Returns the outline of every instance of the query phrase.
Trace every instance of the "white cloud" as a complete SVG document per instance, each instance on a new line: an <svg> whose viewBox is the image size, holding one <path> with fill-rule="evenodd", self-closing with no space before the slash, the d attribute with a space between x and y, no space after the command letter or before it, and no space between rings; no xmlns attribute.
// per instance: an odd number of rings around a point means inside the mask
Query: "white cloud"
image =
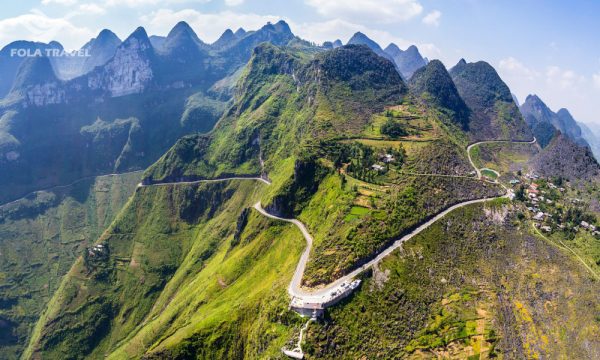
<svg viewBox="0 0 600 360"><path fill-rule="evenodd" d="M507 77L517 77L524 78L529 80L533 80L537 78L540 74L534 70L527 67L519 61L513 57L508 57L499 61L499 72Z"/></svg>
<svg viewBox="0 0 600 360"><path fill-rule="evenodd" d="M147 6L164 5L174 4L195 3L207 3L213 0L105 0L104 4L109 7L126 6L124 7L135 8ZM231 1L237 1L233 0Z"/></svg>
<svg viewBox="0 0 600 360"><path fill-rule="evenodd" d="M426 15L422 20L423 23L430 26L435 26L435 27L439 26L440 22L440 19L442 15L441 11L435 10Z"/></svg>
<svg viewBox="0 0 600 360"><path fill-rule="evenodd" d="M314 8L321 15L365 24L373 22L384 23L395 23L409 20L419 15L423 10L422 5L416 0L347 0L343 1L339 0L305 0L306 4Z"/></svg>
<svg viewBox="0 0 600 360"><path fill-rule="evenodd" d="M79 1L77 0L42 0L42 2L40 2L44 5L50 5L55 4L67 6L74 5Z"/></svg>
<svg viewBox="0 0 600 360"><path fill-rule="evenodd" d="M596 88L600 89L600 71L599 73L593 74L593 82Z"/></svg>
<svg viewBox="0 0 600 360"><path fill-rule="evenodd" d="M53 40L60 40L65 48L74 49L80 46L95 35L95 32L85 27L76 26L67 18L52 18L39 11L32 11L29 13L10 18L0 20L0 43L8 43L18 39L34 41L49 42Z"/></svg>
<svg viewBox="0 0 600 360"><path fill-rule="evenodd" d="M547 84L553 86L557 86L563 89L572 89L586 82L584 77L576 73L572 70L567 69L563 69L557 66L548 66L545 73L546 79Z"/></svg>
<svg viewBox="0 0 600 360"><path fill-rule="evenodd" d="M244 3L244 0L225 0L225 4L228 6L238 6Z"/></svg>
<svg viewBox="0 0 600 360"><path fill-rule="evenodd" d="M102 15L106 13L106 9L96 4L92 3L85 3L87 4L82 4L79 6L79 10L81 14L86 15Z"/></svg>

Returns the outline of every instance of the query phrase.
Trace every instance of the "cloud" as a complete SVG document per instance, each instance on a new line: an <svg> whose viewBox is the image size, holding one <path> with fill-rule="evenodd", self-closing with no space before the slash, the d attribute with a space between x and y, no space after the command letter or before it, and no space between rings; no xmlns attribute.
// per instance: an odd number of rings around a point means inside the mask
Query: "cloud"
<svg viewBox="0 0 600 360"><path fill-rule="evenodd" d="M546 79L547 84L553 86L557 86L563 89L572 89L576 87L585 83L585 77L582 76L576 73L572 70L567 69L563 69L558 66L548 66L545 73Z"/></svg>
<svg viewBox="0 0 600 360"><path fill-rule="evenodd" d="M422 20L423 23L427 25L436 27L440 25L440 19L442 15L441 11L435 10L426 15Z"/></svg>
<svg viewBox="0 0 600 360"><path fill-rule="evenodd" d="M106 13L106 9L96 4L92 3L85 3L87 4L82 4L79 6L79 10L81 14L86 15L102 15Z"/></svg>
<svg viewBox="0 0 600 360"><path fill-rule="evenodd" d="M600 72L596 74L593 74L593 82L595 87L599 89L600 89Z"/></svg>
<svg viewBox="0 0 600 360"><path fill-rule="evenodd" d="M423 10L423 6L416 0L347 0L343 1L337 0L305 0L305 4L314 8L320 14L327 17L333 17L348 21L351 21L365 24L374 22L383 23L396 23L409 20L419 15Z"/></svg>
<svg viewBox="0 0 600 360"><path fill-rule="evenodd" d="M238 6L244 3L244 0L225 0L225 4L228 6Z"/></svg>
<svg viewBox="0 0 600 360"><path fill-rule="evenodd" d="M41 4L42 3L44 5L50 5L54 4L67 6L74 5L79 1L77 0L42 0Z"/></svg>
<svg viewBox="0 0 600 360"><path fill-rule="evenodd" d="M95 32L85 27L76 26L67 18L56 18L50 17L39 11L34 10L29 13L6 19L0 20L0 43L8 43L18 39L34 41L49 42L53 40L60 40L63 45L69 49L73 49L77 48L95 35Z"/></svg>
<svg viewBox="0 0 600 360"><path fill-rule="evenodd" d="M163 5L175 4L192 3L207 3L212 0L105 0L105 5L109 7L125 6L131 8L136 8L148 6ZM241 1L239 0L230 0L233 1Z"/></svg>
<svg viewBox="0 0 600 360"><path fill-rule="evenodd" d="M533 80L539 77L539 73L527 67L519 61L513 57L508 57L499 61L499 71L508 77L517 77L524 78L529 80Z"/></svg>

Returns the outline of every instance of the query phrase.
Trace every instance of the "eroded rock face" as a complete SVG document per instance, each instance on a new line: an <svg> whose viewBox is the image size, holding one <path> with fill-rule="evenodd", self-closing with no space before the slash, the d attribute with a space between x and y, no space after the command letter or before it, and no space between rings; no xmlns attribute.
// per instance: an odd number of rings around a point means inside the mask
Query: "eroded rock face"
<svg viewBox="0 0 600 360"><path fill-rule="evenodd" d="M102 90L108 92L113 97L141 93L148 87L154 76L151 66L151 54L153 50L149 41L144 38L130 37L117 51L114 58L99 71L90 75L88 79L88 85L91 90Z"/></svg>
<svg viewBox="0 0 600 360"><path fill-rule="evenodd" d="M50 83L40 84L29 87L26 91L24 95L25 101L26 106L42 106L65 103L66 101L66 96L64 88L60 84L53 82L55 83Z"/></svg>

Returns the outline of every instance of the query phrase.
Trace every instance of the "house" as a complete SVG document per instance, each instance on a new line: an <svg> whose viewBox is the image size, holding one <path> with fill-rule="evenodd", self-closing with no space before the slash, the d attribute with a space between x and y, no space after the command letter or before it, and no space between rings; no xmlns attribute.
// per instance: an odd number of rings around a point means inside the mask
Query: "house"
<svg viewBox="0 0 600 360"><path fill-rule="evenodd" d="M520 182L520 180L516 179L512 179L514 180L510 180L510 184L513 185L519 184Z"/></svg>
<svg viewBox="0 0 600 360"><path fill-rule="evenodd" d="M551 232L551 227L549 226L542 226L541 229L542 230L546 232Z"/></svg>
<svg viewBox="0 0 600 360"><path fill-rule="evenodd" d="M540 221L542 221L544 218L544 213L542 212L538 212L533 218L533 220Z"/></svg>
<svg viewBox="0 0 600 360"><path fill-rule="evenodd" d="M590 229L590 224L585 221L581 221L580 225L585 229Z"/></svg>
<svg viewBox="0 0 600 360"><path fill-rule="evenodd" d="M386 168L385 167L378 164L374 164L373 166L372 164L372 169L376 171L382 171Z"/></svg>
<svg viewBox="0 0 600 360"><path fill-rule="evenodd" d="M534 190L538 190L539 185L535 183L531 183L529 186L529 189Z"/></svg>
<svg viewBox="0 0 600 360"><path fill-rule="evenodd" d="M390 163L394 161L396 159L390 154L386 154L381 157L381 161L383 161L385 163Z"/></svg>

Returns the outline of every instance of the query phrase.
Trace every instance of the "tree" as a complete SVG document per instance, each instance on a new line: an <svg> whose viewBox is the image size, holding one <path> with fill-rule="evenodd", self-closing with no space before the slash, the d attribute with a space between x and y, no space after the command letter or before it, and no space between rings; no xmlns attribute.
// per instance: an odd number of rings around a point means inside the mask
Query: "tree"
<svg viewBox="0 0 600 360"><path fill-rule="evenodd" d="M388 136L392 138L396 138L401 136L405 136L408 134L401 124L393 119L388 119L381 127L381 133Z"/></svg>

